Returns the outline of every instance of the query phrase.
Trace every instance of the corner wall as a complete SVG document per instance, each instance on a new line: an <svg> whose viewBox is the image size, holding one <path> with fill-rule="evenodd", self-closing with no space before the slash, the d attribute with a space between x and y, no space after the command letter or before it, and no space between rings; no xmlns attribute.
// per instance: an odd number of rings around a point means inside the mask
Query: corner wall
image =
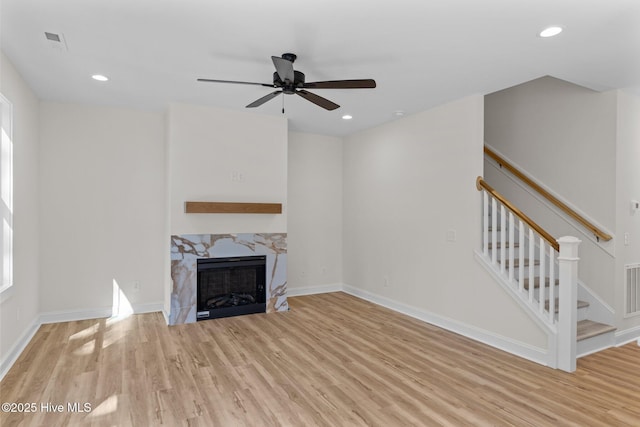
<svg viewBox="0 0 640 427"><path fill-rule="evenodd" d="M296 295L341 289L342 273L342 158L343 143L341 138L293 132L289 134L288 217L288 290L291 295Z"/></svg>
<svg viewBox="0 0 640 427"><path fill-rule="evenodd" d="M40 228L38 219L39 197L40 192L38 183L39 169L39 101L5 55L0 51L0 91L13 105L13 136L14 212L13 225L14 247L14 286L0 295L0 378L36 330L39 311L39 294Z"/></svg>
<svg viewBox="0 0 640 427"><path fill-rule="evenodd" d="M476 176L483 174L483 96L474 96L454 102L356 134L346 139L343 158L344 282L355 293L402 306L470 334L529 348L547 349L546 336L516 303L484 269L474 257L474 251L480 248L481 200L475 185ZM447 234L455 233L455 242L448 241Z"/></svg>
<svg viewBox="0 0 640 427"><path fill-rule="evenodd" d="M552 77L545 77L487 95L485 99L485 142L521 170L583 216L614 236L612 242L598 241L589 231L544 200L518 180L503 172L488 159L485 163L485 178L487 182L556 238L568 235L578 237L582 242L579 247L579 279L607 305L613 309L615 288L612 282L615 274L616 240L616 92L599 93Z"/></svg>
<svg viewBox="0 0 640 427"><path fill-rule="evenodd" d="M611 230L615 229L615 193L616 97L615 92L600 93L548 76L487 95L485 99L485 141L522 167L539 181L603 226Z"/></svg>
<svg viewBox="0 0 640 427"><path fill-rule="evenodd" d="M42 246L40 308L52 321L111 315L114 307L114 293L121 291L136 311L156 311L162 309L163 293L164 249L168 250L168 242L164 235L165 226L164 145L164 118L162 113L126 109L43 102L41 106L41 230Z"/></svg>
<svg viewBox="0 0 640 427"><path fill-rule="evenodd" d="M618 110L617 133L616 202L617 228L615 288L621 290L616 295L615 301L616 317L616 324L623 335L620 341L624 342L627 338L640 337L640 316L624 318L625 306L625 294L626 280L623 267L627 264L640 264L640 211L631 212L630 200L640 200L640 97L621 91L617 91L617 104ZM624 234L628 234L628 243L625 244Z"/></svg>

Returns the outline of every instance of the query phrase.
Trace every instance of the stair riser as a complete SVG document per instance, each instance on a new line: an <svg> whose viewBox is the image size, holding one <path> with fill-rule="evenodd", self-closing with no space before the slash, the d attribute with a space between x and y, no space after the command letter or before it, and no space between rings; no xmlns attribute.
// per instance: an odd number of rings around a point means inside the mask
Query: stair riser
<svg viewBox="0 0 640 427"><path fill-rule="evenodd" d="M538 265L533 267L534 277L538 277L538 276L540 272L540 266ZM517 280L519 276L519 271L520 267L515 267L513 268L514 274L514 278ZM525 279L529 277L529 267L525 265L524 270L524 277ZM509 269L507 266L505 269L506 274L508 274Z"/></svg>
<svg viewBox="0 0 640 427"><path fill-rule="evenodd" d="M513 249L514 255L514 260L519 259L521 250L524 252L524 258L527 259L529 258L529 248L516 247ZM540 259L539 249L535 247L534 252L535 250L534 259ZM509 252L510 248L507 246L505 249L505 258L509 260ZM498 247L496 255L497 259L499 259L501 255L501 249ZM492 256L493 249L490 247L488 252L490 259ZM547 255L545 259L547 266L549 261L549 257ZM557 264L556 267L557 269Z"/></svg>
<svg viewBox="0 0 640 427"><path fill-rule="evenodd" d="M496 242L501 242L502 236L501 238L502 232L503 231L497 231L496 234ZM519 238L518 233L519 232L515 231L514 236L514 242L518 243L519 242ZM509 234L507 230L505 233L505 241L509 242ZM490 230L489 235L489 242L493 241L492 240L492 233Z"/></svg>
<svg viewBox="0 0 640 427"><path fill-rule="evenodd" d="M608 332L608 333L600 335L583 340L577 342L576 352L577 358L582 357L605 349L611 347L615 344L615 336L614 332Z"/></svg>
<svg viewBox="0 0 640 427"><path fill-rule="evenodd" d="M588 319L588 307L577 308L577 321L580 321ZM557 321L559 317L559 313L556 313L555 318L556 322Z"/></svg>

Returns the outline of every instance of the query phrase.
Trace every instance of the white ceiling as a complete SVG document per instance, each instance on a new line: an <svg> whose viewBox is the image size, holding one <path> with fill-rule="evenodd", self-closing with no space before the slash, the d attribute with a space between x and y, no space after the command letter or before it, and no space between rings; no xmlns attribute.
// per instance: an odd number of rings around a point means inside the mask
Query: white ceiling
<svg viewBox="0 0 640 427"><path fill-rule="evenodd" d="M251 111L260 114L281 114L283 98L291 130L331 135L344 135L394 119L394 111L401 110L409 115L470 94L486 94L549 74L597 90L621 88L640 94L640 0L397 0L381 2L366 0L51 0L1 0L1 48L40 98L51 101L161 109L173 102L204 104L242 111L247 104L273 90L265 87L195 82L197 77L271 83L274 67L269 57L291 51L299 56L293 67L305 73L307 81L371 78L377 80L377 89L339 90L318 90L314 92L341 105L336 111L328 112L297 96L281 96ZM63 34L68 50L54 49L45 39L44 32ZM536 34L550 24L561 25L566 30L556 38L542 39ZM107 84L93 81L89 76L99 72L112 78ZM352 121L340 120L343 114L352 114Z"/></svg>

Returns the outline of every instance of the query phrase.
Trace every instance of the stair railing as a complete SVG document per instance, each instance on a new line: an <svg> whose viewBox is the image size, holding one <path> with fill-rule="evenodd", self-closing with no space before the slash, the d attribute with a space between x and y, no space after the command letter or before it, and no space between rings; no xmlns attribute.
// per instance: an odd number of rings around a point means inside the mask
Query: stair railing
<svg viewBox="0 0 640 427"><path fill-rule="evenodd" d="M573 237L564 237L556 239L484 181L481 176L476 179L476 188L483 193L482 254L485 261L507 284L512 293L556 336L555 349L548 349L556 352L555 366L569 372L575 371L576 357L577 289L577 247L580 241Z"/></svg>
<svg viewBox="0 0 640 427"><path fill-rule="evenodd" d="M597 240L609 241L613 237L605 232L565 204L527 176L522 172L511 164L505 159L485 145L484 153L498 163L499 166L507 170L514 176L531 188L558 208L567 215L594 234Z"/></svg>

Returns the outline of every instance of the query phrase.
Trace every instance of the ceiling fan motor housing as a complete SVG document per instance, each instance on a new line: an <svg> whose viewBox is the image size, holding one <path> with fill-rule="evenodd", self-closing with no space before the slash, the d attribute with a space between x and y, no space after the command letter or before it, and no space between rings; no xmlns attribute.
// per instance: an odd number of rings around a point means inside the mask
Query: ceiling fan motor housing
<svg viewBox="0 0 640 427"><path fill-rule="evenodd" d="M281 80L277 71L273 73L273 83L274 87L282 88L285 94L294 94L296 88L299 88L303 86L305 82L305 74L299 71L294 71L294 82L290 83L286 83Z"/></svg>
<svg viewBox="0 0 640 427"><path fill-rule="evenodd" d="M297 55L292 53L283 53L281 57L281 58L289 61L293 63L297 59Z"/></svg>

